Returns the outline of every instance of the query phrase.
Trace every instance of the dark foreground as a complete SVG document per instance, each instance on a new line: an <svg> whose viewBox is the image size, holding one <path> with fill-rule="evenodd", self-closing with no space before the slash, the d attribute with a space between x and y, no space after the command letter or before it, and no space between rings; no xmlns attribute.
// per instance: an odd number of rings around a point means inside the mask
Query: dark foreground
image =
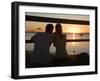
<svg viewBox="0 0 100 81"><path fill-rule="evenodd" d="M38 64L32 64L30 61L30 57L31 59L32 52L28 52L30 51L26 52L26 61L25 59L26 63L26 68L30 68L43 67L51 67L64 66L74 66L85 65L89 65L89 55L86 53L81 53L77 55L69 55L65 58L61 59L56 59L54 55L50 56L52 57L52 61L49 63L44 65Z"/></svg>

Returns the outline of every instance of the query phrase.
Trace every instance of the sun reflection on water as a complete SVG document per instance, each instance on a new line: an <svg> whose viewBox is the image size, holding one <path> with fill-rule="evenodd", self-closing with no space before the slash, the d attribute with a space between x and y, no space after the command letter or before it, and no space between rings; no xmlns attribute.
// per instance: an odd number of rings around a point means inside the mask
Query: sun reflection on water
<svg viewBox="0 0 100 81"><path fill-rule="evenodd" d="M75 40L75 34L73 33L72 39ZM74 47L76 43L74 42L72 42L72 44Z"/></svg>

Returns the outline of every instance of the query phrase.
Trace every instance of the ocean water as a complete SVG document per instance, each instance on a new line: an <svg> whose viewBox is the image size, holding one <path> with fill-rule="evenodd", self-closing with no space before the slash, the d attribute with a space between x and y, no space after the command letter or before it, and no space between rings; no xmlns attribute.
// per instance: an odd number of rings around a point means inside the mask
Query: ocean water
<svg viewBox="0 0 100 81"><path fill-rule="evenodd" d="M72 41L74 42L67 42L66 40L66 49L68 54L70 55L74 55L81 54L79 53L85 52L89 54L89 41L85 41L81 42L83 41L76 42ZM66 38L67 40L70 39L74 39L72 40L77 39L89 39L89 34L88 33L82 34L73 34L69 33L67 35L66 33ZM33 51L34 47L34 43L26 43L25 45L26 51ZM25 40L30 40L32 36L33 36L37 33L26 33L25 36ZM51 54L55 54L56 50L54 46L53 47L53 43L50 47L50 49L49 49Z"/></svg>

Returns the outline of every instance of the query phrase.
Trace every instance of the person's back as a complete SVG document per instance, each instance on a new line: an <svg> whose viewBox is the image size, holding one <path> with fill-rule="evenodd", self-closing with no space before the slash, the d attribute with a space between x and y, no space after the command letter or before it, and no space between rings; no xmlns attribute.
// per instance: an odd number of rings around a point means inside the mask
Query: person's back
<svg viewBox="0 0 100 81"><path fill-rule="evenodd" d="M50 57L49 50L51 43L52 35L47 33L39 33L35 35L34 38L34 43L35 43L33 51L33 63L44 64L49 61Z"/></svg>
<svg viewBox="0 0 100 81"><path fill-rule="evenodd" d="M46 29L47 30L43 33L37 33L33 38L32 36L32 40L34 44L34 46L32 58L32 63L35 64L45 64L49 63L50 59L49 49L51 45L52 41L52 35L53 25L51 24L47 24Z"/></svg>
<svg viewBox="0 0 100 81"><path fill-rule="evenodd" d="M56 58L65 58L66 56L66 35L62 34L62 38L58 37L60 36L55 35L54 44L54 45L56 48Z"/></svg>
<svg viewBox="0 0 100 81"><path fill-rule="evenodd" d="M61 59L66 57L66 34L65 36L62 32L62 28L61 24L58 23L58 25L57 23L55 28L56 30L54 37L54 45L56 48L56 58L57 58Z"/></svg>
<svg viewBox="0 0 100 81"><path fill-rule="evenodd" d="M50 42L52 38L52 34L46 33L38 33L38 35L37 33L35 37L34 35L34 38L35 46L39 48L44 47L48 48L50 45L51 43ZM48 49L48 50L49 50L50 49Z"/></svg>

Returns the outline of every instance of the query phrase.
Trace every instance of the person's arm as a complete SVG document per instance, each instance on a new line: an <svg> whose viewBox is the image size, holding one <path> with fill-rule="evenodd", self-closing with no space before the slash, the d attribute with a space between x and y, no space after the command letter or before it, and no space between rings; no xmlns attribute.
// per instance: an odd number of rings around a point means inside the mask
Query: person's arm
<svg viewBox="0 0 100 81"><path fill-rule="evenodd" d="M31 41L34 42L34 36L32 36Z"/></svg>
<svg viewBox="0 0 100 81"><path fill-rule="evenodd" d="M36 35L32 36L31 40L34 44L36 42L39 36L39 34L34 34Z"/></svg>
<svg viewBox="0 0 100 81"><path fill-rule="evenodd" d="M36 35L31 37L31 40L34 44L36 39L37 41L37 33Z"/></svg>

